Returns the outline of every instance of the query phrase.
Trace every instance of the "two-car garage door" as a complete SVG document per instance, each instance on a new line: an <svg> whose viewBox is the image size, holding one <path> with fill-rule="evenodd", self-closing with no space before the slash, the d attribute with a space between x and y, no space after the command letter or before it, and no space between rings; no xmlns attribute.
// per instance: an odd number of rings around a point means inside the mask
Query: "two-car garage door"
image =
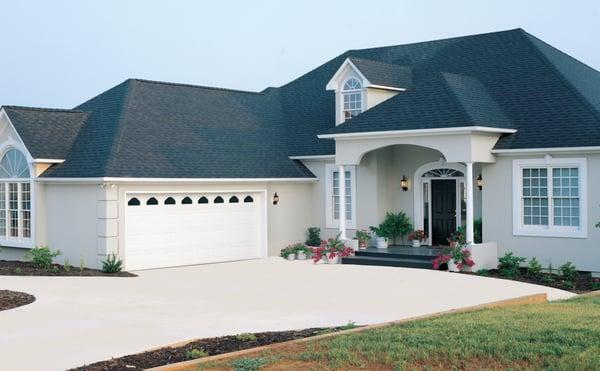
<svg viewBox="0 0 600 371"><path fill-rule="evenodd" d="M125 263L128 270L144 269L260 258L266 255L265 217L264 192L222 192L220 193L128 194L126 202L126 218Z"/></svg>

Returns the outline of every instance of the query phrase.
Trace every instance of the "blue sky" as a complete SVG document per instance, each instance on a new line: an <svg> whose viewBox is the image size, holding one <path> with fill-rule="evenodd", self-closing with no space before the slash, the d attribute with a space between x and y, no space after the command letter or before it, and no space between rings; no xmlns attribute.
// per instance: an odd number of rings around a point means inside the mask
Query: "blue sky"
<svg viewBox="0 0 600 371"><path fill-rule="evenodd" d="M422 1L261 1L158 1L144 0L62 1L1 0L0 38L2 47L0 58L0 103L48 107L70 108L130 77L252 90L284 84L346 50L423 41L520 27L600 71L600 2L594 0L576 1Z"/></svg>

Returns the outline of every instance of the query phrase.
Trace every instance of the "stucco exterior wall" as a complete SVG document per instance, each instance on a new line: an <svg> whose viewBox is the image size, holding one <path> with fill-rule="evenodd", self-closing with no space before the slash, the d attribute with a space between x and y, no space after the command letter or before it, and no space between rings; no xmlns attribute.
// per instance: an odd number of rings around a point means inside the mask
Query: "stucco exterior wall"
<svg viewBox="0 0 600 371"><path fill-rule="evenodd" d="M517 255L529 258L536 257L546 268L550 262L555 268L568 261L572 262L580 270L600 272L600 229L593 227L600 219L600 195L597 191L600 187L600 154L589 154L587 155L565 156L554 155L555 158L568 157L587 158L587 178L588 234L587 238L530 237L522 236L514 236L513 231L513 182L512 163L513 159L520 159L543 158L543 156L498 157L496 164L483 166L484 187L483 192L483 235L484 241L493 241L498 243L500 256L511 251Z"/></svg>

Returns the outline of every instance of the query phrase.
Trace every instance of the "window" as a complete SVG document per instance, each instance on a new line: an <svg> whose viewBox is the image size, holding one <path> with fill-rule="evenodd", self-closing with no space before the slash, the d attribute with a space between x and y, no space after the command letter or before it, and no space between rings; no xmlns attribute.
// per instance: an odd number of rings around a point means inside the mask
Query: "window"
<svg viewBox="0 0 600 371"><path fill-rule="evenodd" d="M224 201L222 197L221 196L217 196L214 200L213 202L216 203L224 203Z"/></svg>
<svg viewBox="0 0 600 371"><path fill-rule="evenodd" d="M231 198L230 196L229 203L239 203L239 200L237 196L232 196Z"/></svg>
<svg viewBox="0 0 600 371"><path fill-rule="evenodd" d="M165 205L175 205L176 203L174 198L172 197L167 197L164 202Z"/></svg>
<svg viewBox="0 0 600 371"><path fill-rule="evenodd" d="M326 175L326 195L327 199L326 212L326 223L327 228L339 228L339 220L340 202L339 191L340 190L338 165L328 164ZM351 229L355 228L355 217L356 213L355 208L355 191L356 187L355 170L355 166L345 166L345 191L346 195L345 199L346 215L346 227Z"/></svg>
<svg viewBox="0 0 600 371"><path fill-rule="evenodd" d="M182 204L191 204L193 203L190 197L186 197L182 200Z"/></svg>
<svg viewBox="0 0 600 371"><path fill-rule="evenodd" d="M348 120L356 116L362 112L362 86L358 79L354 78L350 78L344 83L342 91L342 117L343 121Z"/></svg>
<svg viewBox="0 0 600 371"><path fill-rule="evenodd" d="M244 199L244 203L253 203L254 200L253 199L250 195L246 196Z"/></svg>
<svg viewBox="0 0 600 371"><path fill-rule="evenodd" d="M24 241L28 242L31 238L32 234L32 206L31 189L29 165L24 155L19 151L15 149L10 149L4 155L0 161L0 239L15 241L19 242Z"/></svg>
<svg viewBox="0 0 600 371"><path fill-rule="evenodd" d="M152 197L147 200L146 205L158 205L158 200L156 198Z"/></svg>
<svg viewBox="0 0 600 371"><path fill-rule="evenodd" d="M524 160L513 160L513 176L515 182L513 186L514 208L513 228L516 235L524 235L558 237L587 237L587 221L585 176L586 172L586 159L565 158L557 159L548 156L544 159Z"/></svg>
<svg viewBox="0 0 600 371"><path fill-rule="evenodd" d="M199 200L198 203L201 204L208 204L208 199L206 197L202 196Z"/></svg>
<svg viewBox="0 0 600 371"><path fill-rule="evenodd" d="M139 199L138 199L134 197L135 198L131 198L128 202L128 206L139 206L140 204L140 203Z"/></svg>

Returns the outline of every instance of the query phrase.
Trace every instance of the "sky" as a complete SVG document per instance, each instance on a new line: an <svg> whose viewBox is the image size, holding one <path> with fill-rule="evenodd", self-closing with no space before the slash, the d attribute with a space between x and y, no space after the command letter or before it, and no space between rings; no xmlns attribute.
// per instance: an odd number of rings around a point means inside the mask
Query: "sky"
<svg viewBox="0 0 600 371"><path fill-rule="evenodd" d="M408 43L517 28L523 29L600 71L600 0L465 1L423 0L417 1L335 0L305 1L236 1L70 0L0 0L0 105L18 105L60 108L71 108L129 78L138 78L258 91L270 86L283 85L347 50Z"/></svg>

